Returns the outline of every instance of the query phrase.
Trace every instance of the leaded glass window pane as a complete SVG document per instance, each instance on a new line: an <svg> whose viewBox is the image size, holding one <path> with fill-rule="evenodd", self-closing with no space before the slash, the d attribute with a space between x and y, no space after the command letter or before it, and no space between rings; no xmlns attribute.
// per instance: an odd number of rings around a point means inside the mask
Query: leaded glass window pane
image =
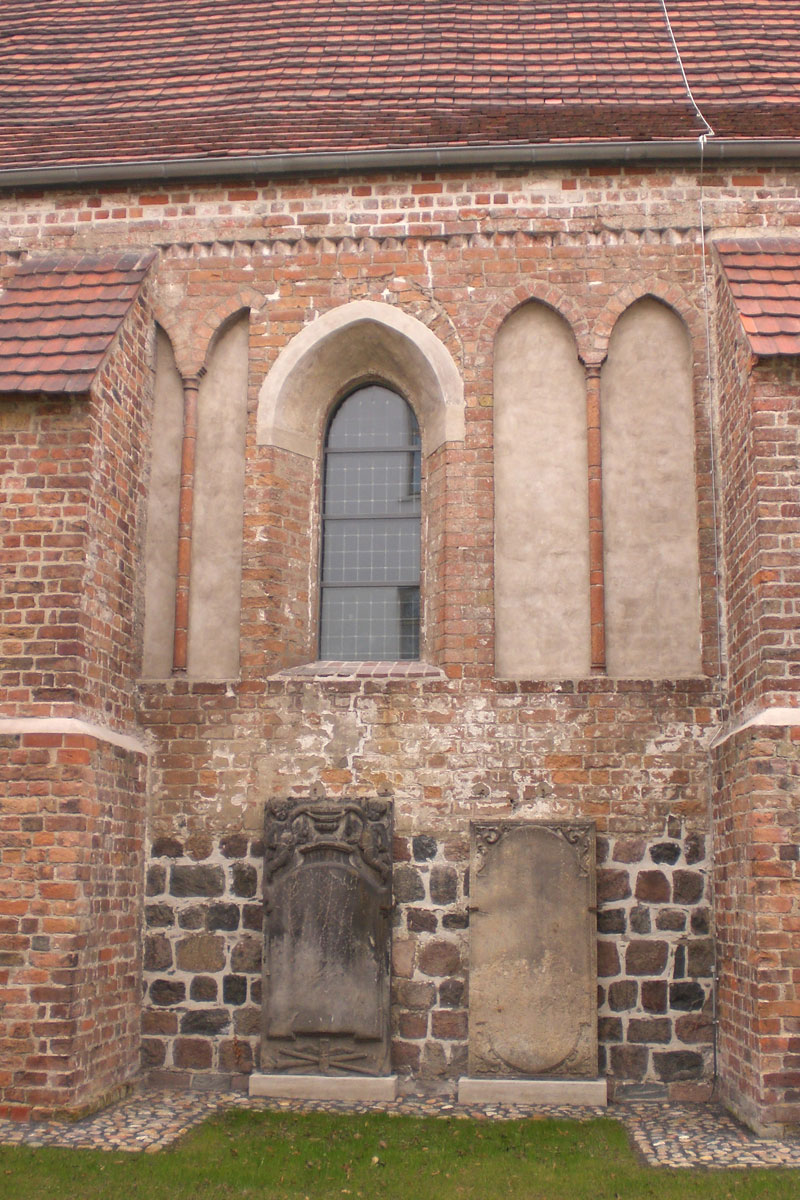
<svg viewBox="0 0 800 1200"><path fill-rule="evenodd" d="M320 653L323 659L413 659L419 656L420 491L421 459L419 429L412 409L400 395L375 384L358 390L342 402L331 420L326 443L323 501L323 531L320 632Z"/></svg>

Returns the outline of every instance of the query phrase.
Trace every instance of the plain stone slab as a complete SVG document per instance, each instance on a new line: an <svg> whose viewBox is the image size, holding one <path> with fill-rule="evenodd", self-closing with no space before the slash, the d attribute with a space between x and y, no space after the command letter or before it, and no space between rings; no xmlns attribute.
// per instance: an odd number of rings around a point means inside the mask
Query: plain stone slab
<svg viewBox="0 0 800 1200"><path fill-rule="evenodd" d="M458 1103L463 1104L481 1104L496 1103L530 1105L582 1105L607 1106L607 1084L605 1078L585 1079L560 1079L556 1078L536 1079L488 1079L461 1077L458 1083Z"/></svg>
<svg viewBox="0 0 800 1200"><path fill-rule="evenodd" d="M333 1076L277 1074L252 1074L249 1083L249 1096L254 1097L318 1100L336 1100L350 1102L394 1101L398 1094L398 1076Z"/></svg>

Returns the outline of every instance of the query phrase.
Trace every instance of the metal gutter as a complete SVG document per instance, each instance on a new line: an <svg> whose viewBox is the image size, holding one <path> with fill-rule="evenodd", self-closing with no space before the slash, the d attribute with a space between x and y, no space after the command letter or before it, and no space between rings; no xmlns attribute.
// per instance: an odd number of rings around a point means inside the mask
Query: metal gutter
<svg viewBox="0 0 800 1200"><path fill-rule="evenodd" d="M530 143L519 145L456 147L424 147L413 149L385 149L343 152L297 153L134 161L125 163L88 163L84 165L0 169L0 188L101 182L212 177L267 176L329 172L361 172L371 170L587 163L656 160L697 160L698 152L696 138L655 141L619 142ZM742 139L708 138L705 144L705 159L800 158L800 139Z"/></svg>

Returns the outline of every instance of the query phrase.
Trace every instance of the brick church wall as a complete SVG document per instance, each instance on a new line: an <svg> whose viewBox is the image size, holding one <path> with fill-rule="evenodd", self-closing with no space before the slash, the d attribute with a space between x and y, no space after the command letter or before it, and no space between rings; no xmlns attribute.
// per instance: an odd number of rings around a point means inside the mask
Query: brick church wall
<svg viewBox="0 0 800 1200"><path fill-rule="evenodd" d="M0 776L5 790L0 822L3 849L0 913L3 948L0 971L0 1112L17 1116L92 1106L127 1082L135 1068L139 1049L142 893L146 760L142 743L131 737L138 622L139 514L144 493L151 340L147 297L143 295L131 311L88 397L4 399L0 429L3 469L3 547L4 703L0 713Z"/></svg>

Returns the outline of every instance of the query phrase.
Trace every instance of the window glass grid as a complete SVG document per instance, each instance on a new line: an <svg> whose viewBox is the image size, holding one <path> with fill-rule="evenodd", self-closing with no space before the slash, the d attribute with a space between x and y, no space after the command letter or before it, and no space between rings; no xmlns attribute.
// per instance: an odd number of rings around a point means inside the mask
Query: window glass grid
<svg viewBox="0 0 800 1200"><path fill-rule="evenodd" d="M413 659L419 656L420 587L420 497L421 457L419 431L414 413L403 398L385 388L370 386L350 395L340 406L330 423L326 447L323 499L323 537L321 579L320 652L323 659Z"/></svg>

